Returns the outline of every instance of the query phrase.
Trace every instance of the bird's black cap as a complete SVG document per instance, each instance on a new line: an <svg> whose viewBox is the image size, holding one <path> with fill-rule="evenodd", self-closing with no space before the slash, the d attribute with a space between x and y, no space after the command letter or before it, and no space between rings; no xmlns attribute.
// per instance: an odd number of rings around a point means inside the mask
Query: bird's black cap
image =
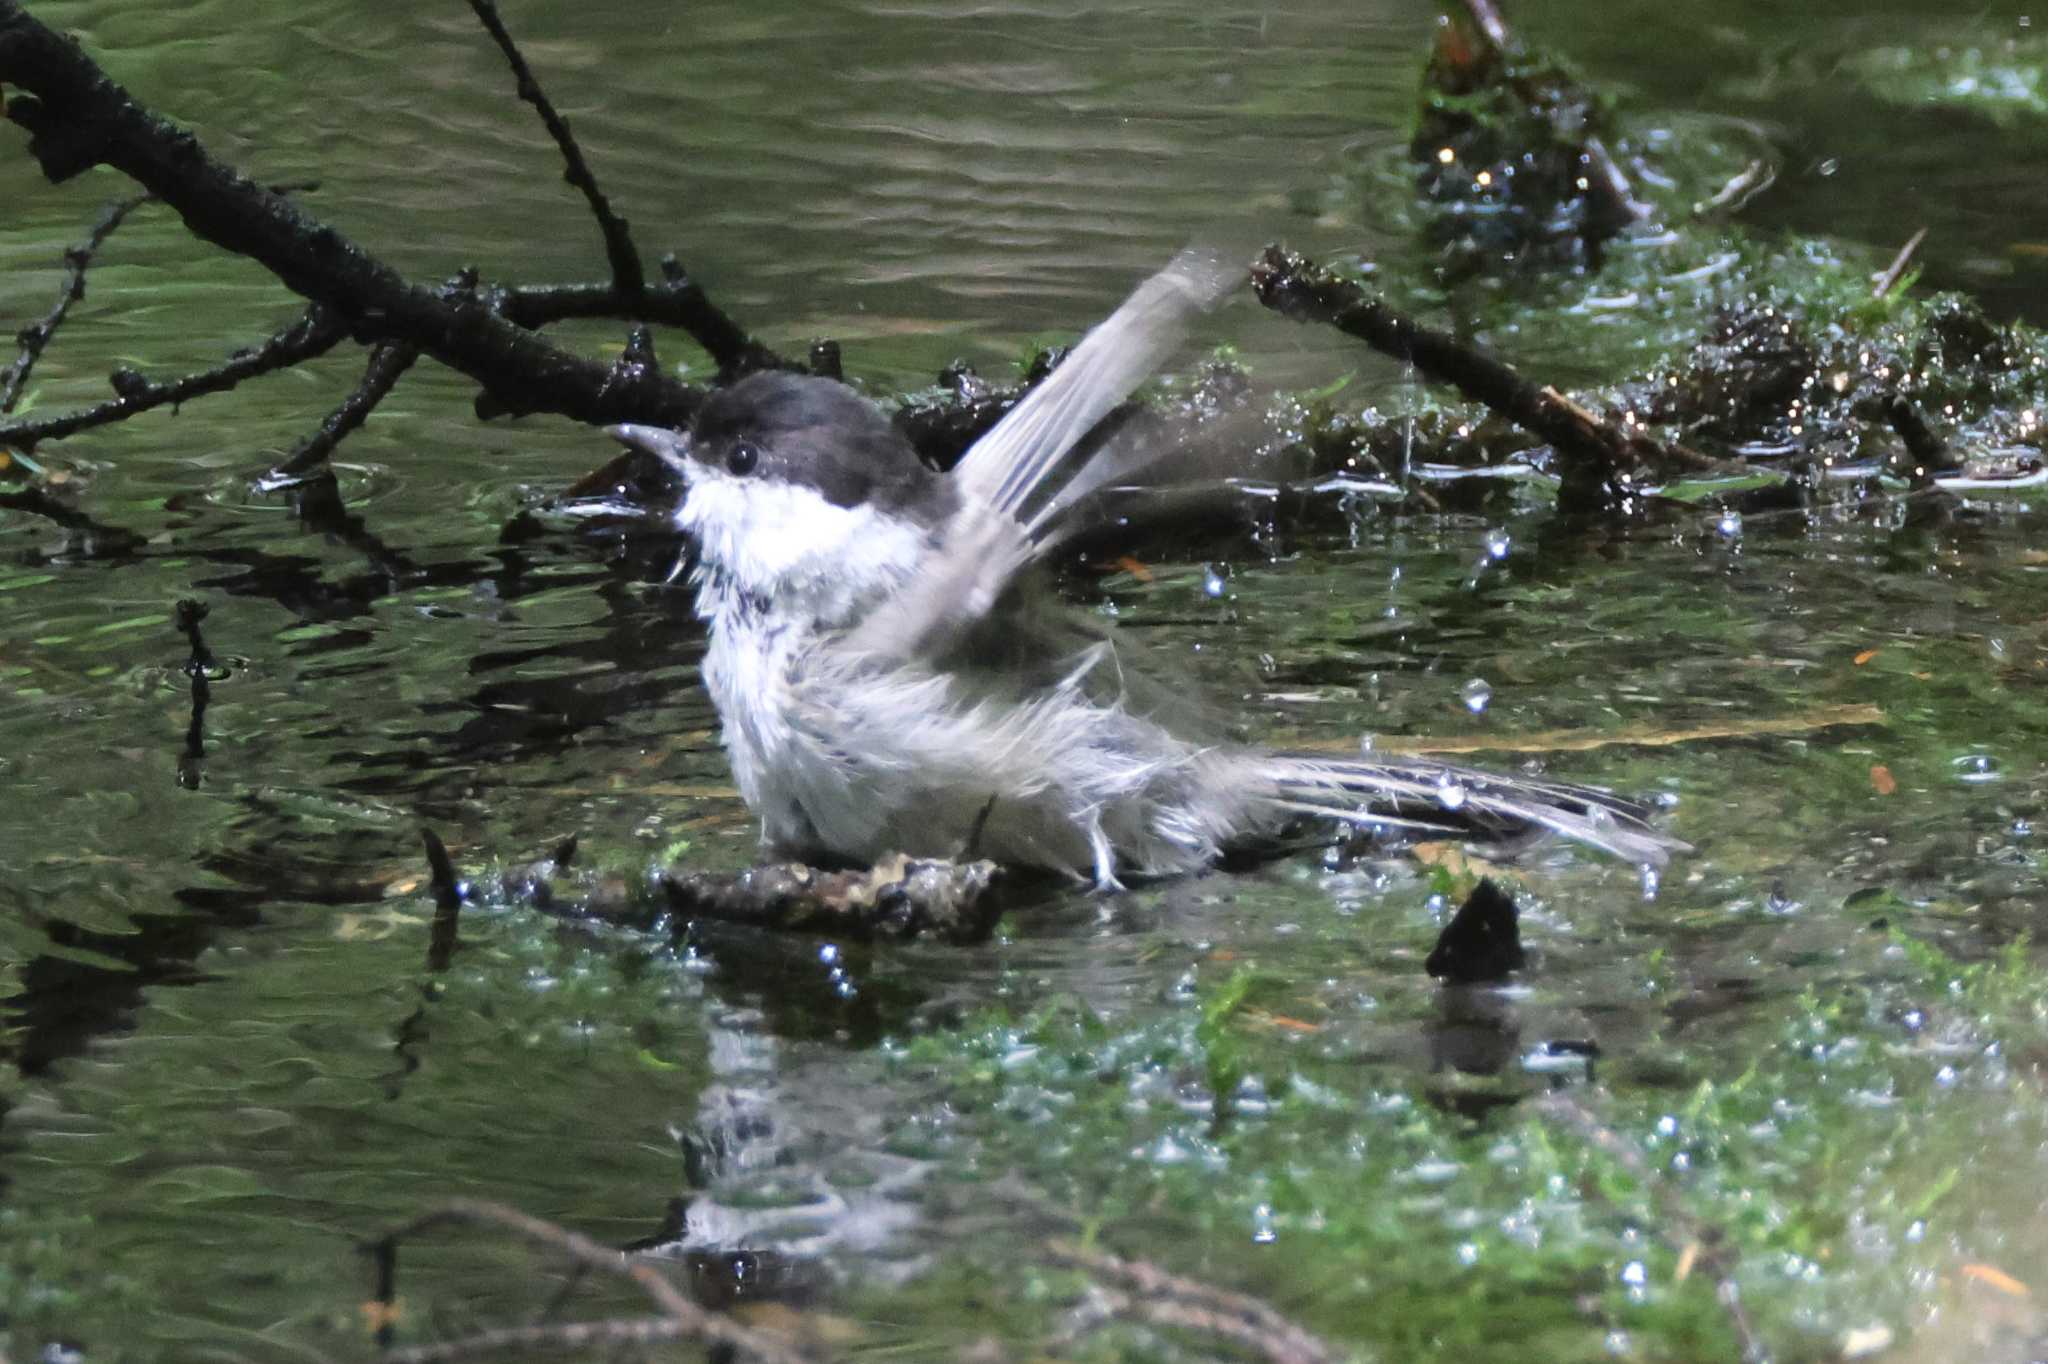
<svg viewBox="0 0 2048 1364"><path fill-rule="evenodd" d="M927 468L881 410L840 382L819 377L781 372L759 372L713 394L701 407L691 431L691 455L697 462L755 478L772 478L810 487L835 506L850 507L866 504L935 526L957 506L957 494L945 477Z"/></svg>

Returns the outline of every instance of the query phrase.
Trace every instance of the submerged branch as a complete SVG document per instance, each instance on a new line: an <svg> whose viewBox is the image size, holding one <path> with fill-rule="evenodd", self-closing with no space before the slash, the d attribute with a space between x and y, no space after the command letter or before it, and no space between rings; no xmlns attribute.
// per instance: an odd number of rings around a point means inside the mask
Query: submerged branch
<svg viewBox="0 0 2048 1364"><path fill-rule="evenodd" d="M377 1263L380 1343L388 1344L388 1325L397 1312L396 1256L399 1245L426 1231L449 1225L495 1227L537 1246L560 1253L578 1268L621 1276L635 1283L659 1312L659 1317L491 1331L456 1340L387 1354L385 1358L419 1361L463 1358L493 1350L549 1343L579 1345L686 1337L769 1364L802 1364L803 1356L780 1339L711 1313L694 1303L654 1264L594 1241L563 1226L534 1217L508 1205L485 1200L459 1198L393 1228L364 1246Z"/></svg>
<svg viewBox="0 0 2048 1364"><path fill-rule="evenodd" d="M1050 1257L1092 1275L1106 1307L1114 1315L1221 1337L1247 1347L1272 1364L1327 1364L1339 1357L1329 1345L1256 1298L1177 1275L1146 1261L1120 1258L1070 1241L1056 1240L1046 1246Z"/></svg>
<svg viewBox="0 0 2048 1364"><path fill-rule="evenodd" d="M826 871L794 863L764 865L736 874L669 872L660 881L672 909L680 915L765 928L869 936L908 937L929 932L954 941L977 941L988 936L996 911L986 894L998 871L989 861L950 862L908 858L899 854L884 858L868 870Z"/></svg>
<svg viewBox="0 0 2048 1364"><path fill-rule="evenodd" d="M1715 1295L1740 1346L1743 1360L1756 1364L1771 1357L1743 1303L1734 1274L1739 1254L1723 1229L1692 1214L1668 1178L1656 1170L1638 1147L1573 1094L1560 1091L1545 1096L1535 1105L1539 1113L1618 1163L1657 1205L1665 1223L1660 1229L1680 1256L1678 1278L1688 1277L1695 1265L1706 1268L1715 1278Z"/></svg>
<svg viewBox="0 0 2048 1364"><path fill-rule="evenodd" d="M1550 443L1565 466L1565 496L1580 503L1611 503L1626 496L1639 473L1684 469L1731 473L1748 472L1739 466L1624 428L1596 414L1551 387L1530 383L1511 367L1397 311L1304 258L1271 245L1252 269L1254 288L1263 304L1294 320L1323 322L1362 340L1388 356L1411 365L1427 379L1448 385Z"/></svg>

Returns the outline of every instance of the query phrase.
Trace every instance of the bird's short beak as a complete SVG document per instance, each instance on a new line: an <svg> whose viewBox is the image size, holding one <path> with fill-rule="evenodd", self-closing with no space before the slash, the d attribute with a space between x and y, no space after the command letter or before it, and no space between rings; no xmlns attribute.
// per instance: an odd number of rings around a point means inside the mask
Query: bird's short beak
<svg viewBox="0 0 2048 1364"><path fill-rule="evenodd" d="M637 424L618 424L606 428L608 434L624 445L655 456L677 474L687 478L687 470L684 459L690 444L688 434L664 428Z"/></svg>

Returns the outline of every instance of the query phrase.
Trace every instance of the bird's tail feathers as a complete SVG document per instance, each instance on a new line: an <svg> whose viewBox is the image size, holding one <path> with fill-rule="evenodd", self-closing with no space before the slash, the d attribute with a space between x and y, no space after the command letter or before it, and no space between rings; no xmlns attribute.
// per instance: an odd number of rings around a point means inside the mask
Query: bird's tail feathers
<svg viewBox="0 0 2048 1364"><path fill-rule="evenodd" d="M1673 852L1690 851L1689 845L1658 830L1650 822L1651 810L1639 803L1599 789L1574 784L1498 774L1425 759L1381 760L1281 753L1268 756L1266 774L1276 789L1273 801L1281 810L1361 824L1447 834L1509 836L1541 828L1639 865L1662 866Z"/></svg>

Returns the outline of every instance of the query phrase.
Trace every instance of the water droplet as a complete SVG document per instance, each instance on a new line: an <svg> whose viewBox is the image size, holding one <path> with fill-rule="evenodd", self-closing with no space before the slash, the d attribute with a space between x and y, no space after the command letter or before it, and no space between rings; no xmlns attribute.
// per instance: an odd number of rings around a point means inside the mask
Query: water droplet
<svg viewBox="0 0 2048 1364"><path fill-rule="evenodd" d="M1437 794L1440 804L1447 810L1457 810L1465 804L1468 794L1464 786L1451 774L1446 773L1439 780Z"/></svg>
<svg viewBox="0 0 2048 1364"><path fill-rule="evenodd" d="M1639 869L1642 892L1642 898L1646 901L1655 901L1661 887L1661 874L1658 868L1651 864L1645 863Z"/></svg>
<svg viewBox="0 0 2048 1364"><path fill-rule="evenodd" d="M1460 1244L1457 1250L1457 1255L1460 1263L1465 1266L1471 1266L1478 1262L1480 1255L1479 1248L1475 1243L1467 1242Z"/></svg>
<svg viewBox="0 0 2048 1364"><path fill-rule="evenodd" d="M2008 661L2009 651L2006 641L2002 638L1992 637L1986 641L1987 652L1991 661L1995 664L2003 664Z"/></svg>
<svg viewBox="0 0 2048 1364"><path fill-rule="evenodd" d="M1620 1276L1623 1283L1633 1288L1643 1287L1647 1282L1647 1269L1642 1261L1630 1261L1623 1269Z"/></svg>
<svg viewBox="0 0 2048 1364"><path fill-rule="evenodd" d="M1220 599L1226 594L1226 578L1224 573L1214 566L1205 566L1203 585L1204 593L1211 598Z"/></svg>
<svg viewBox="0 0 2048 1364"><path fill-rule="evenodd" d="M1461 690L1461 697L1466 708L1475 715L1483 714L1487 708L1493 695L1493 690L1489 683L1480 678L1473 678L1465 683Z"/></svg>
<svg viewBox="0 0 2048 1364"><path fill-rule="evenodd" d="M1983 784L2000 780L2002 772L1999 760L1993 755L1981 752L1962 755L1952 760L1952 769L1958 781L1968 784Z"/></svg>
<svg viewBox="0 0 2048 1364"><path fill-rule="evenodd" d="M1721 514L1715 521L1715 530L1722 538L1732 540L1740 537L1743 530L1743 518L1738 512L1728 511Z"/></svg>
<svg viewBox="0 0 2048 1364"><path fill-rule="evenodd" d="M1277 1241L1277 1234L1270 1205L1261 1203L1254 1208L1252 1218L1253 1229L1251 1238L1255 1244L1270 1244Z"/></svg>
<svg viewBox="0 0 2048 1364"><path fill-rule="evenodd" d="M1496 528L1488 532L1484 542L1487 556L1495 561L1504 560L1512 549L1512 538L1505 529Z"/></svg>

